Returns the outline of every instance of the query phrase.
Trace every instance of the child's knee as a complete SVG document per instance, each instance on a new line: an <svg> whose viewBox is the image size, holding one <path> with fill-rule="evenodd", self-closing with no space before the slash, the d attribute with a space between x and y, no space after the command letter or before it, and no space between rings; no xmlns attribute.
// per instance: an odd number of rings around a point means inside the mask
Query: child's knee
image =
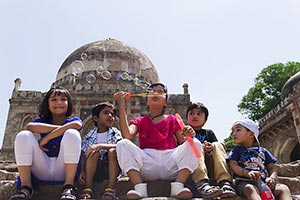
<svg viewBox="0 0 300 200"><path fill-rule="evenodd" d="M108 156L109 158L113 158L116 157L116 149L114 148L110 148L108 151Z"/></svg>
<svg viewBox="0 0 300 200"><path fill-rule="evenodd" d="M64 133L63 140L71 141L75 143L79 143L77 142L81 143L81 139L79 131L75 129L67 129Z"/></svg>
<svg viewBox="0 0 300 200"><path fill-rule="evenodd" d="M16 145L20 144L26 146L26 145L29 141L31 143L32 140L35 139L32 132L27 130L24 130L20 132L16 135L15 142Z"/></svg>

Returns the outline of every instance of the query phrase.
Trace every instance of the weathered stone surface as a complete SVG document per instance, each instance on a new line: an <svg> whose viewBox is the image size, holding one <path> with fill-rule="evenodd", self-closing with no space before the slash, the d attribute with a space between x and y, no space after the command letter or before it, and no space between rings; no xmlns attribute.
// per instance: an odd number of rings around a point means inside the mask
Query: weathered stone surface
<svg viewBox="0 0 300 200"><path fill-rule="evenodd" d="M15 181L13 180L6 180L4 181L0 181L0 200L7 200L9 196L15 192L16 191L15 188L16 188Z"/></svg>
<svg viewBox="0 0 300 200"><path fill-rule="evenodd" d="M4 170L10 172L17 172L17 166L15 162L16 161L10 160L6 161L2 160L1 162L0 160L0 170ZM1 177L0 179L1 181Z"/></svg>
<svg viewBox="0 0 300 200"><path fill-rule="evenodd" d="M300 176L300 160L298 160L296 161L284 164L276 164L277 168L278 166L278 171L280 176L289 177L293 177Z"/></svg>
<svg viewBox="0 0 300 200"><path fill-rule="evenodd" d="M16 185L15 184L18 173L14 172L9 172L4 170L0 170L0 200L6 200L9 196L15 192Z"/></svg>
<svg viewBox="0 0 300 200"><path fill-rule="evenodd" d="M293 195L300 195L300 176L298 176L293 178L291 177L278 177L278 178L277 182L280 183L284 184L288 186L290 190Z"/></svg>
<svg viewBox="0 0 300 200"><path fill-rule="evenodd" d="M18 173L14 172L9 172L4 170L0 170L0 180L16 180Z"/></svg>
<svg viewBox="0 0 300 200"><path fill-rule="evenodd" d="M277 165L279 169L278 183L286 184L290 189L292 194L300 198L300 176L297 176L300 172L298 168L300 162L294 162L286 164L281 164ZM0 170L0 200L5 200L12 194L16 191L16 178L18 174L17 172L9 172L5 170ZM149 198L145 198L143 199L171 200L175 198L168 198L170 192L170 181L148 181L148 188ZM37 189L35 195L34 199L39 200L46 200L59 199L62 185L54 185L40 184ZM125 199L127 191L133 188L132 184L130 182L127 177L119 179L117 186L117 190L119 198L121 200ZM107 181L102 182L94 184L94 188L96 198L100 198L102 194L107 183ZM77 184L79 191L83 189L81 185ZM199 200L202 198L194 198L194 200ZM16 168L12 170L12 171L16 171ZM10 161L9 163L14 166ZM235 200L233 199L226 199L229 200ZM234 199L240 199L239 197ZM5 165L4 162L1 164Z"/></svg>

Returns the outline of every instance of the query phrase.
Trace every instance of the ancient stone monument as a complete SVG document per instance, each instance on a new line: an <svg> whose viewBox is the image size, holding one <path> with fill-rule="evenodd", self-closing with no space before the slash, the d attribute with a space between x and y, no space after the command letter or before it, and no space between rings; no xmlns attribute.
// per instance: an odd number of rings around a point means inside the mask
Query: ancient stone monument
<svg viewBox="0 0 300 200"><path fill-rule="evenodd" d="M100 41L94 42L85 45L79 48L69 55L58 70L56 79L51 86L62 86L68 89L73 96L74 110L73 114L81 117L85 125L85 129L80 132L84 134L94 126L91 117L91 108L96 104L102 101L108 101L114 104L113 94L118 91L127 91L131 93L144 93L147 86L151 83L159 81L159 77L155 68L148 57L143 53L137 49L114 39L108 39ZM14 160L13 149L14 139L17 133L29 122L37 117L37 106L45 95L45 91L25 91L20 89L22 79L18 78L15 81L15 87L9 100L10 104L1 154L0 158L3 160ZM166 113L179 113L184 117L186 108L190 103L190 96L188 92L188 85L183 83L183 94L169 94L169 102ZM146 98L142 97L133 97L127 100L127 112L129 120L130 118L147 114ZM116 126L119 124L117 120Z"/></svg>
<svg viewBox="0 0 300 200"><path fill-rule="evenodd" d="M112 96L117 91L127 91L131 93L144 93L147 86L151 83L160 81L155 68L147 56L135 48L114 39L107 39L100 41L94 42L85 45L79 48L69 55L58 70L56 80L48 87L57 86L63 86L69 90L73 98L74 110L73 114L80 117L83 121L86 127L80 132L83 135L94 126L91 117L91 107L97 103L104 101L108 101L115 104ZM293 194L300 194L300 185L299 170L300 162L294 161L300 159L299 151L300 133L300 71L288 81L283 89L283 100L277 107L260 120L260 127L261 132L259 136L262 145L270 150L278 159L279 163L289 163L279 165L279 175L281 176L278 181L287 184L290 188ZM0 200L6 199L15 189L16 172L7 172L17 170L14 161L14 140L17 133L22 130L25 125L37 117L37 105L41 102L46 91L29 91L21 90L21 79L17 78L9 101L10 105L7 120L3 144L0 153L0 169L5 169L0 171ZM190 102L190 95L188 89L188 84L183 83L183 94L169 94L169 102L166 113L180 113L184 118L186 109ZM133 97L127 100L127 114L129 119L139 116L147 114L146 98L142 97ZM161 189L162 196L166 190L158 184L155 191ZM53 193L48 187L45 192ZM39 195L44 197L36 199L44 199L45 195ZM118 120L116 120L116 126L118 126ZM54 193L58 194L57 190Z"/></svg>
<svg viewBox="0 0 300 200"><path fill-rule="evenodd" d="M287 81L284 86L282 90L282 100L280 104L266 115L259 121L260 128L260 132L259 139L261 141L261 145L265 147L271 151L277 158L279 163L287 163L293 161L300 160L300 94L300 72L298 72Z"/></svg>

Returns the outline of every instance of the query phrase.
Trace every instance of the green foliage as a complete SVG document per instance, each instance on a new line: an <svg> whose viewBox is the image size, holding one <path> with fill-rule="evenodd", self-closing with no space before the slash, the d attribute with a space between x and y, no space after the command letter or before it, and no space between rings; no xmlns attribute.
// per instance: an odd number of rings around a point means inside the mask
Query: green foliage
<svg viewBox="0 0 300 200"><path fill-rule="evenodd" d="M263 69L255 79L255 84L242 99L238 106L238 110L249 118L255 121L260 119L279 104L281 100L281 92L282 88L288 79L300 70L300 62L289 62L285 64L281 63L277 63L269 66Z"/></svg>
<svg viewBox="0 0 300 200"><path fill-rule="evenodd" d="M236 147L236 145L233 140L232 137L231 133L229 137L224 139L224 144L225 142L226 149L232 149L235 145Z"/></svg>

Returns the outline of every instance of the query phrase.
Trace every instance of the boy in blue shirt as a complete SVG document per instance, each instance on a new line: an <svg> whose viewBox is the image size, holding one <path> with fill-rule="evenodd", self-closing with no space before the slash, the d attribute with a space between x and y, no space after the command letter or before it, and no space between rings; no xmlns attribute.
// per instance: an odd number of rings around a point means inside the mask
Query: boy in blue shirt
<svg viewBox="0 0 300 200"><path fill-rule="evenodd" d="M238 144L229 154L228 158L236 183L235 185L237 194L245 197L248 199L260 199L258 180L260 179L267 184L272 191L275 197L281 200L292 200L291 194L289 189L286 185L282 184L276 184L277 174L278 173L274 165L277 161L275 157L265 148L261 147L258 139L259 131L258 125L252 121L247 119L243 119L235 122L232 127L232 136L235 143Z"/></svg>

